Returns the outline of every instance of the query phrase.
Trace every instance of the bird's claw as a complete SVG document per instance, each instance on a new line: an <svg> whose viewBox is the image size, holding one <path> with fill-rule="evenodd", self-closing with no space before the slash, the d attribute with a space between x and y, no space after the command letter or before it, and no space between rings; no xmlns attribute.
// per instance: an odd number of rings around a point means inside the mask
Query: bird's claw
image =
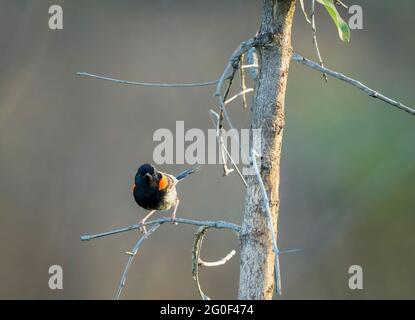
<svg viewBox="0 0 415 320"><path fill-rule="evenodd" d="M139 231L144 234L148 233L147 232L146 228L143 222L141 220L139 223Z"/></svg>

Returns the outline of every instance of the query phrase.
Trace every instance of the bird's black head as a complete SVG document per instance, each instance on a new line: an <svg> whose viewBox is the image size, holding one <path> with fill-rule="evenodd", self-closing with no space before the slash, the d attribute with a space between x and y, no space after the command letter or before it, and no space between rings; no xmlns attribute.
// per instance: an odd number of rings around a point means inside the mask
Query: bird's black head
<svg viewBox="0 0 415 320"><path fill-rule="evenodd" d="M148 184L152 181L157 177L157 170L150 164L146 163L146 164L141 165L138 169L137 173L135 177L135 181L136 185Z"/></svg>
<svg viewBox="0 0 415 320"><path fill-rule="evenodd" d="M147 176L148 175L154 176L156 170L151 164L147 163L146 163L142 165L138 168L137 174L143 177Z"/></svg>

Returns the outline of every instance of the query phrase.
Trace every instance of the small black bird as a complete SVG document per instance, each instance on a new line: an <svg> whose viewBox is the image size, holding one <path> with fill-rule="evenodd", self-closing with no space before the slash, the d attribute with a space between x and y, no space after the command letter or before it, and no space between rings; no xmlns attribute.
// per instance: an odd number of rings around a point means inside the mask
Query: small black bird
<svg viewBox="0 0 415 320"><path fill-rule="evenodd" d="M179 201L177 196L176 185L178 182L194 172L200 169L200 167L185 170L175 177L172 175L158 171L155 167L147 163L140 166L135 176L135 182L133 188L134 199L139 206L150 211L139 223L141 232L146 232L144 225L145 221L153 214L157 211L166 211L172 208L174 208L171 217L174 222Z"/></svg>

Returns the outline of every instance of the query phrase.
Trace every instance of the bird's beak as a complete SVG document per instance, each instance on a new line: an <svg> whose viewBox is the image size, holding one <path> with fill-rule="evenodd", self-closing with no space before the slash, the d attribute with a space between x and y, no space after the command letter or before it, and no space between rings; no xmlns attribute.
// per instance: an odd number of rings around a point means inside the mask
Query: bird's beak
<svg viewBox="0 0 415 320"><path fill-rule="evenodd" d="M145 177L149 177L150 180L152 177L152 175L148 173L147 174L146 172Z"/></svg>

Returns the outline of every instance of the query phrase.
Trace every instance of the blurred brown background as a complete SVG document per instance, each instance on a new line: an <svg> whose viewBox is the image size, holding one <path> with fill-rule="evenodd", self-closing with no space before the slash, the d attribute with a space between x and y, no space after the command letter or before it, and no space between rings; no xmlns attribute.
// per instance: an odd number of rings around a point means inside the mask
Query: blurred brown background
<svg viewBox="0 0 415 320"><path fill-rule="evenodd" d="M0 298L112 299L126 260L124 252L131 249L137 236L135 232L88 242L80 242L80 236L134 223L145 213L135 205L131 192L132 179L139 164L152 160L154 130L161 128L175 129L175 120L183 120L186 128L211 128L208 109L215 106L212 87L185 89L159 89L127 86L75 76L76 71L87 71L131 80L161 82L190 82L217 79L234 47L255 33L259 24L260 4L256 1L79 1L48 1L0 0ZM415 298L415 139L415 118L388 106L343 83L330 79L326 85L319 74L293 62L289 79L281 190L282 202L279 231L281 248L303 248L302 252L282 257L284 298L352 298ZM364 30L352 31L351 44L342 44L327 13L318 5L318 29L320 46L326 65L357 78L377 89L410 105L415 106L413 70L415 44L412 27L415 1L349 0L347 4L362 4L364 11ZM146 242L131 269L122 298L129 299L198 299L191 275L191 249L194 227L169 225L163 227ZM208 165L178 188L182 198L178 216L202 219L223 219L241 224L244 192L237 175L222 179L220 165ZM207 294L215 298L236 298L239 274L238 255L228 265L201 271L201 283ZM239 244L232 233L213 231L207 237L202 255L207 261L221 257ZM310 29L298 7L293 37L294 50L315 60ZM48 7L53 4L62 4L64 12L64 31L48 30ZM354 264L362 265L364 273L364 291L351 291L348 287L348 267ZM54 264L62 265L64 274L64 290L48 289L48 267ZM235 103L229 110L236 125L247 128L248 112ZM164 170L175 173L187 166L162 166Z"/></svg>

